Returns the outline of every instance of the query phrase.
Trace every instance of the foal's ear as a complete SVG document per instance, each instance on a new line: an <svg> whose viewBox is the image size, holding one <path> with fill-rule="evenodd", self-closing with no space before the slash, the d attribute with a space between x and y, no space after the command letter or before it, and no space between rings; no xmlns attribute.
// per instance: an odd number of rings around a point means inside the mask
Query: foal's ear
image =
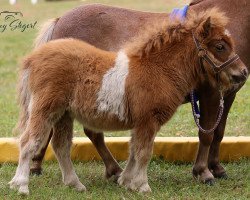
<svg viewBox="0 0 250 200"><path fill-rule="evenodd" d="M209 35L210 37L211 31L211 27L212 29L211 22L211 17L209 17L204 21L203 21L199 27L199 30L198 31L201 38L202 39L206 39Z"/></svg>

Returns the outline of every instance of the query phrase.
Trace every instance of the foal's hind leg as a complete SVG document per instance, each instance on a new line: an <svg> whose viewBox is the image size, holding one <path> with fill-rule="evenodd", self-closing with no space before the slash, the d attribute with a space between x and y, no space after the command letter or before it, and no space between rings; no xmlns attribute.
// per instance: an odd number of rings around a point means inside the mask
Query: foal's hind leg
<svg viewBox="0 0 250 200"><path fill-rule="evenodd" d="M147 167L151 157L155 135L159 128L158 125L154 124L155 123L146 122L146 123L138 127L134 130L133 131L131 140L130 144L131 146L130 151L130 155L129 160L124 170L118 180L119 185L123 185L126 187L133 190L138 190L141 192L150 192L151 190L148 184L147 171Z"/></svg>
<svg viewBox="0 0 250 200"><path fill-rule="evenodd" d="M106 167L106 172L105 174L106 178L110 178L113 176L115 177L115 181L116 180L122 171L122 170L117 162L114 158L109 150L105 144L104 138L104 134L102 133L97 133L87 129L84 129L84 131L87 136L92 142L96 148L99 154L103 160Z"/></svg>
<svg viewBox="0 0 250 200"><path fill-rule="evenodd" d="M53 134L53 130L51 130L49 137L47 141L42 148L41 151L36 154L32 159L32 167L30 169L31 174L37 175L41 175L42 173L42 162L44 158L46 151L47 148L51 139Z"/></svg>
<svg viewBox="0 0 250 200"><path fill-rule="evenodd" d="M53 132L52 142L52 146L53 148L61 169L62 173L63 181L65 185L71 186L75 188L79 191L85 191L86 189L84 185L80 182L78 177L75 172L73 166L70 156L70 150L72 142L73 128L73 120L67 111L60 120L55 124Z"/></svg>
<svg viewBox="0 0 250 200"><path fill-rule="evenodd" d="M19 193L26 194L30 193L29 192L28 186L29 178L30 166L30 161L35 154L35 153L39 151L45 142L47 141L51 127L50 123L41 116L36 114L36 116L31 114L30 118L28 122L27 127L25 131L21 136L20 141L20 146L19 163L17 168L16 173L12 180L9 183L11 189L15 189L14 188L18 189ZM40 122L42 121L43 123Z"/></svg>

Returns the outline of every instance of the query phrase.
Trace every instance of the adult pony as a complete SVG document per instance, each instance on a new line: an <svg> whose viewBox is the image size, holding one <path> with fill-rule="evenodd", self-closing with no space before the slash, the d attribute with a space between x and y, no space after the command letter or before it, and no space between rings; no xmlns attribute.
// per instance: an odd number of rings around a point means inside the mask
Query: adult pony
<svg viewBox="0 0 250 200"><path fill-rule="evenodd" d="M226 29L227 19L223 13L214 8L203 12L190 11L185 22L177 20L165 20L164 26L156 21L156 28L149 27L117 53L102 50L78 40L64 39L52 41L33 51L24 61L20 72L19 85L19 98L21 102L21 115L26 117L21 119L23 126L21 130L19 163L15 175L9 184L11 188L17 188L19 192L25 194L29 193L28 187L30 168L30 161L33 157L46 143L52 128L54 129L52 140L52 145L61 169L64 183L74 187L79 191L85 191L85 187L79 180L73 168L70 157L70 146L72 141L73 127L73 120L77 119L83 126L95 131L116 130L125 130L132 129L132 137L130 143L130 154L128 163L118 179L118 183L130 189L142 192L150 192L147 176L147 166L152 154L153 142L156 134L160 127L170 119L189 93L206 80L211 86L222 94L236 84L246 81L247 75L247 68L235 53L231 37Z"/></svg>
<svg viewBox="0 0 250 200"><path fill-rule="evenodd" d="M71 37L86 41L95 46L106 50L115 51L119 50L125 41L135 36L148 25L152 25L156 20L160 23L164 21L169 15L165 13L155 13L143 12L95 4L77 7L58 19L55 19L46 24L37 39L36 46L46 42L52 39ZM234 89L224 97L225 107L221 122L215 131L208 134L199 132L200 143L196 161L193 168L193 174L200 177L200 181L211 183L215 177L227 177L226 172L219 162L219 149L221 141L223 137L228 113L233 102L237 91L240 87ZM191 2L190 6L190 10L203 10L215 5L225 12L231 19L228 26L229 31L235 39L236 47L236 51L241 57L244 63L250 66L250 60L249 56L250 48L250 35L249 31L250 23L250 4L244 0L235 1L229 0L222 0L218 1L212 0L200 0ZM203 127L209 129L215 122L216 118L216 114L219 101L219 95L217 91L211 88L209 84L203 83L197 90L199 95L201 110L201 117L200 122ZM105 164L107 177L114 175L119 176L121 169L108 150L104 142L104 137L102 133L96 133L88 129L84 129L85 133L91 140L97 149ZM44 148L34 159L34 164L31 171L41 174L41 163L47 147L46 144ZM47 143L48 144L52 134Z"/></svg>

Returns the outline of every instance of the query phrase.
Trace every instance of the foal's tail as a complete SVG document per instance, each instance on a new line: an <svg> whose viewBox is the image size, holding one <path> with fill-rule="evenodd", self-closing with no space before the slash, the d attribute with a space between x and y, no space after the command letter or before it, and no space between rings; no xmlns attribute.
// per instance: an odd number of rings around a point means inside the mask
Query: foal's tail
<svg viewBox="0 0 250 200"><path fill-rule="evenodd" d="M29 87L29 81L30 73L29 64L28 60L25 60L23 65L21 69L20 70L19 75L18 88L17 86L18 99L20 110L18 122L16 126L13 131L15 134L19 134L24 132L26 128L28 119L29 119L29 108L31 105L29 104L32 104L31 99L31 93Z"/></svg>
<svg viewBox="0 0 250 200"><path fill-rule="evenodd" d="M46 22L42 26L34 42L34 47L36 48L49 41L50 41L53 33L54 28L59 19L60 18L53 18L55 19L51 19Z"/></svg>
<svg viewBox="0 0 250 200"><path fill-rule="evenodd" d="M29 87L29 75L30 77L29 62L27 58L24 62L19 74L19 81L17 90L18 94L18 99L20 110L18 122L16 126L13 130L14 134L22 133L25 131L29 117L29 108L32 104L31 99L31 95ZM34 47L36 48L47 42L51 40L54 28L59 18L55 18L48 21L42 26L34 43Z"/></svg>

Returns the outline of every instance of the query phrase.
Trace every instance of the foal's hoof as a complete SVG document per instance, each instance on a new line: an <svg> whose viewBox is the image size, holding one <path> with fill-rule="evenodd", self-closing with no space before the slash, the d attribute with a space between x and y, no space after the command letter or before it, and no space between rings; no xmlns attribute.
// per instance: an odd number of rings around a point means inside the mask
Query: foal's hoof
<svg viewBox="0 0 250 200"><path fill-rule="evenodd" d="M82 184L80 183L76 185L75 184L75 189L79 192L85 192L86 191L86 187Z"/></svg>
<svg viewBox="0 0 250 200"><path fill-rule="evenodd" d="M122 170L119 166L114 168L107 170L109 169L106 169L105 174L105 178L109 180L112 178L113 181L114 179L114 182L118 182L117 181L123 170Z"/></svg>
<svg viewBox="0 0 250 200"><path fill-rule="evenodd" d="M42 168L31 168L30 170L30 174L33 175L39 176L42 175Z"/></svg>
<svg viewBox="0 0 250 200"><path fill-rule="evenodd" d="M8 183L10 187L10 189L17 189L19 194L24 195L29 195L29 192L28 185L24 184L26 185L21 185L20 182L15 179L13 179Z"/></svg>
<svg viewBox="0 0 250 200"><path fill-rule="evenodd" d="M29 195L29 191L28 186L20 186L20 187L18 191L19 194L24 195Z"/></svg>
<svg viewBox="0 0 250 200"><path fill-rule="evenodd" d="M139 188L139 192L142 193L151 193L152 192L150 187L147 182L146 184L144 184Z"/></svg>
<svg viewBox="0 0 250 200"><path fill-rule="evenodd" d="M65 185L73 188L77 191L80 192L84 192L86 191L86 187L77 179L75 180L64 181L64 183Z"/></svg>
<svg viewBox="0 0 250 200"><path fill-rule="evenodd" d="M147 182L147 181L136 180L136 178L133 178L130 180L123 176L120 176L117 181L119 185L123 185L124 186L128 189L135 191L139 191L141 193L150 193L151 191L151 189Z"/></svg>

